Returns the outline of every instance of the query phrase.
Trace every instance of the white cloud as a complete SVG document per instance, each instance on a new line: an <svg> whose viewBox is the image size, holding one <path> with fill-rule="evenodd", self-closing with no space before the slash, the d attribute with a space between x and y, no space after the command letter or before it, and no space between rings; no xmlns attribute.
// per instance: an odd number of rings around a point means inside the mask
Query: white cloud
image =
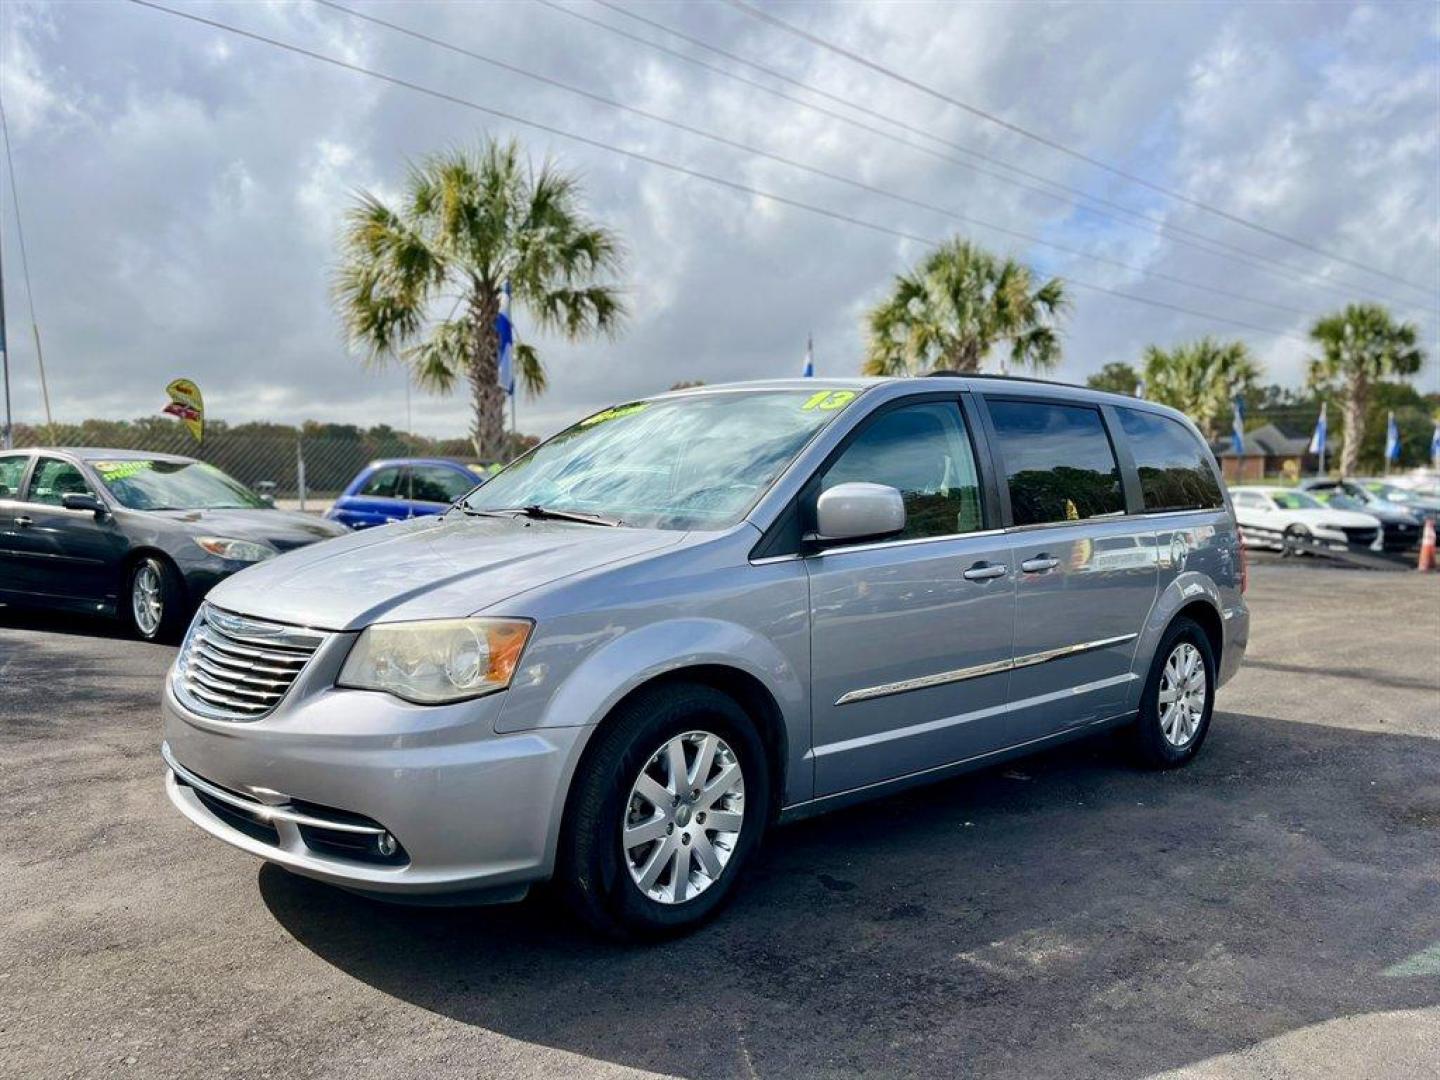
<svg viewBox="0 0 1440 1080"><path fill-rule="evenodd" d="M340 212L357 187L392 197L403 187L405 163L434 149L510 133L583 174L590 211L624 235L631 255L624 282L635 313L622 340L577 346L543 340L553 391L541 402L520 401L521 428L547 431L601 404L696 377L710 381L796 372L810 330L822 374L855 371L862 353L862 315L921 246L709 185L132 6L8 5L0 56L56 414L69 418L152 412L164 382L182 371L202 382L217 416L404 423L403 376L366 371L345 351L326 292ZM789 5L786 16L926 82L1199 198L1432 286L1427 303L1440 304L1440 85L1433 60L1440 36L1434 11L1424 4L1357 7L1241 5ZM924 201L1108 257L1318 314L1345 296L1249 269L980 175L629 43L535 5L383 5L376 14L670 117ZM502 109L871 221L936 238L958 231L1059 273L1304 337L1306 319L1081 260L769 162L565 94L315 6L279 3L207 5L205 14ZM1138 189L717 5L647 5L643 13L967 146L1316 274L1424 303L1426 296ZM1277 380L1299 379L1305 346L1077 289L1061 377L1079 378L1112 359L1135 359L1143 346L1213 332L1248 337ZM433 401L415 396L419 428L452 435L466 428L465 396ZM40 414L26 335L12 334L20 419ZM617 16L577 3L577 10L641 32Z"/></svg>

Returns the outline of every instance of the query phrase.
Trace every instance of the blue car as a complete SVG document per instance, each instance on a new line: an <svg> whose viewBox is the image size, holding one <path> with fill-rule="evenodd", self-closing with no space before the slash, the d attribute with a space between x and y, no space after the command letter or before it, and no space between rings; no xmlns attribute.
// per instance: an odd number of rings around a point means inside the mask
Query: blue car
<svg viewBox="0 0 1440 1080"><path fill-rule="evenodd" d="M356 530L415 517L439 514L487 478L482 466L469 466L452 460L415 458L374 461L359 473L336 501L326 517Z"/></svg>

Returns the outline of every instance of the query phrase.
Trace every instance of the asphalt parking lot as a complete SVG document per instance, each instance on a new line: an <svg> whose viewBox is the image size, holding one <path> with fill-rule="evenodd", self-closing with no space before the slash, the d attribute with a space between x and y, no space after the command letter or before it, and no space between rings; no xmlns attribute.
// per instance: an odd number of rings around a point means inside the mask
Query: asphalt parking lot
<svg viewBox="0 0 1440 1080"><path fill-rule="evenodd" d="M0 611L0 1069L3 1077L275 1077L679 1076L1289 1077L1436 1077L1440 1058L1440 575L1361 572L1259 557L1252 573L1253 642L1248 666L1222 693L1208 747L1192 768L1162 775L1133 771L1108 737L778 831L749 886L721 921L675 943L632 949L592 940L542 898L502 909L446 910L389 908L289 876L204 837L170 808L162 789L155 701L171 650L118 639L104 630Z"/></svg>

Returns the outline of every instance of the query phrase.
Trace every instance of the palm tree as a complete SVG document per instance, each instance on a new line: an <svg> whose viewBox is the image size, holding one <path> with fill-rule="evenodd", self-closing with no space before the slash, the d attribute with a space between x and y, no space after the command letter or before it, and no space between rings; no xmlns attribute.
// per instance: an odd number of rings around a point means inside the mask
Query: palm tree
<svg viewBox="0 0 1440 1080"><path fill-rule="evenodd" d="M584 216L578 180L547 161L537 171L515 142L488 140L476 151L454 150L429 157L410 170L404 194L394 208L370 192L360 192L347 214L334 292L349 342L375 364L397 361L409 368L420 387L448 394L462 376L469 383L473 412L470 438L481 460L498 459L505 441L504 393L498 382L499 337L495 327L506 282L532 322L572 340L615 332L625 313L617 288L604 280L619 271L623 254L617 236ZM547 378L534 345L516 342L513 355L517 379L531 395L544 392Z"/></svg>
<svg viewBox="0 0 1440 1080"><path fill-rule="evenodd" d="M1197 341L1166 350L1154 345L1146 347L1143 360L1143 374L1147 398L1178 409L1192 418L1208 441L1215 439L1220 421L1231 413L1233 398L1253 389L1260 376L1260 369L1244 341L1220 342L1208 336Z"/></svg>
<svg viewBox="0 0 1440 1080"><path fill-rule="evenodd" d="M1423 366L1424 352L1418 345L1418 330L1413 323L1397 323L1387 309L1376 303L1349 304L1342 312L1319 319L1310 330L1310 337L1320 345L1321 357L1310 360L1309 383L1318 391L1333 390L1339 382L1343 417L1343 440L1340 464L1342 475L1352 474L1357 470L1359 452L1366 425L1366 411L1374 381L1386 378L1413 375Z"/></svg>
<svg viewBox="0 0 1440 1080"><path fill-rule="evenodd" d="M868 349L863 371L871 375L917 375L936 368L975 373L994 346L1007 344L1010 363L1043 371L1059 364L1060 341L1056 323L1070 302L1062 281L1055 277L1036 287L1029 268L1011 259L1003 259L958 237L937 248L912 271L896 277L891 295L868 314Z"/></svg>

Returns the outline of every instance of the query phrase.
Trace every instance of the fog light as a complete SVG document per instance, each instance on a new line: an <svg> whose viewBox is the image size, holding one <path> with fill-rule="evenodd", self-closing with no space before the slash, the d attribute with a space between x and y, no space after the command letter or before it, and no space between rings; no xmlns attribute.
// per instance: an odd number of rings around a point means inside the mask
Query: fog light
<svg viewBox="0 0 1440 1080"><path fill-rule="evenodd" d="M386 857L393 856L398 849L398 843L394 837L389 832L384 832L377 839L377 847L380 854Z"/></svg>

